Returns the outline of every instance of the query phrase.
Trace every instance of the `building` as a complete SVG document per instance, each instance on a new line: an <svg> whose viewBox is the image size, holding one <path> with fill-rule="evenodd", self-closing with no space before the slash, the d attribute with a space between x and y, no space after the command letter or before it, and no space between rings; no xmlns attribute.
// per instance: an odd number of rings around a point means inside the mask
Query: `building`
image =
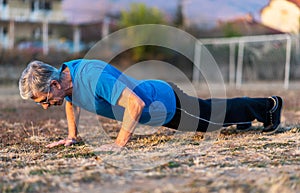
<svg viewBox="0 0 300 193"><path fill-rule="evenodd" d="M270 0L269 4L261 10L261 20L263 24L272 28L288 33L298 34L299 33L300 11L300 0Z"/></svg>
<svg viewBox="0 0 300 193"><path fill-rule="evenodd" d="M197 35L197 37L204 38L228 37L249 36L261 35L265 35L282 34L283 32L279 30L269 27L255 20L251 14L246 14L246 15L234 18L235 19L227 20L223 21L219 20L216 27L206 31L200 31Z"/></svg>
<svg viewBox="0 0 300 193"><path fill-rule="evenodd" d="M70 21L67 21L62 8L62 0L0 0L0 48L8 49L17 48L23 49L24 48L33 47L36 49L41 49L46 55L52 46L62 48L64 46L58 46L58 43L66 40L66 37L71 38L72 46L68 46L67 51L76 52L80 51L81 29L80 24L75 24Z"/></svg>

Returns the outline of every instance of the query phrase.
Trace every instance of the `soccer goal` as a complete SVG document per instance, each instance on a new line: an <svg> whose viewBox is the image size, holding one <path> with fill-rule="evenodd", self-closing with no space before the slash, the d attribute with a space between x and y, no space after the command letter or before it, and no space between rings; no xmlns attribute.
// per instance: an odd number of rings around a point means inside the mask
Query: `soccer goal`
<svg viewBox="0 0 300 193"><path fill-rule="evenodd" d="M200 67L203 61L203 49L209 52L215 60L218 65L224 79L227 82L231 85L235 85L237 88L241 88L243 84L247 83L266 82L282 82L285 89L289 88L292 42L291 36L287 34L281 34L277 35L247 36L242 37L228 38L200 39L196 45L194 51L195 65L193 75L193 82L199 82L201 78L200 71L196 69Z"/></svg>

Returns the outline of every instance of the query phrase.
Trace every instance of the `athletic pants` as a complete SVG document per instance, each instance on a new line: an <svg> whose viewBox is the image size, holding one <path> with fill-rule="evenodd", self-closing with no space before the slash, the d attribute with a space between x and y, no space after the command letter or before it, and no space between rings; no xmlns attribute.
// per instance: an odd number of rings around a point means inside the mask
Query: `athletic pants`
<svg viewBox="0 0 300 193"><path fill-rule="evenodd" d="M181 90L173 83L169 83L172 87L176 97L176 111L174 116L169 123L168 123L163 126L184 131L202 131L200 132L213 131L227 126L234 125L241 125L248 124L250 125L252 121L256 119L258 121L264 123L264 125L268 124L267 121L267 113L271 108L273 104L271 99L267 98L253 98L245 97L225 99L208 99L204 100L199 98L190 96L185 93Z"/></svg>

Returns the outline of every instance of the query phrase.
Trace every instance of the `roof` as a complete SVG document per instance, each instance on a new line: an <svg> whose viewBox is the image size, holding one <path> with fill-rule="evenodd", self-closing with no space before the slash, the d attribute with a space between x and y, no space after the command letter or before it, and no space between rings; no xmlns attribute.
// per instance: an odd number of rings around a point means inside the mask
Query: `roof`
<svg viewBox="0 0 300 193"><path fill-rule="evenodd" d="M220 21L218 22L218 26L208 32L204 32L204 31L200 34L199 35L206 38L213 37L217 37L232 36L230 35L237 36L245 36L258 35L283 34L283 32L270 27L266 26L259 22L255 21L253 17L249 14L245 15L246 16L236 18L232 20L226 21Z"/></svg>
<svg viewBox="0 0 300 193"><path fill-rule="evenodd" d="M300 7L300 0L286 0L289 1L295 4L299 7Z"/></svg>

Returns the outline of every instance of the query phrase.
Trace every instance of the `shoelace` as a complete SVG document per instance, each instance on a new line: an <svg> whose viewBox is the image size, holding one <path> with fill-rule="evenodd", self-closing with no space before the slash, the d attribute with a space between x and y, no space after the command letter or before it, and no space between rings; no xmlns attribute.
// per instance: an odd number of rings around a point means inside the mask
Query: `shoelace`
<svg viewBox="0 0 300 193"><path fill-rule="evenodd" d="M268 97L273 100L274 104L273 108L269 111L269 116L271 125L273 125L273 114L278 107L278 98L276 97Z"/></svg>
<svg viewBox="0 0 300 193"><path fill-rule="evenodd" d="M273 113L275 112L275 111L278 107L278 98L276 97L268 97L273 100L274 105L272 109L268 112Z"/></svg>

